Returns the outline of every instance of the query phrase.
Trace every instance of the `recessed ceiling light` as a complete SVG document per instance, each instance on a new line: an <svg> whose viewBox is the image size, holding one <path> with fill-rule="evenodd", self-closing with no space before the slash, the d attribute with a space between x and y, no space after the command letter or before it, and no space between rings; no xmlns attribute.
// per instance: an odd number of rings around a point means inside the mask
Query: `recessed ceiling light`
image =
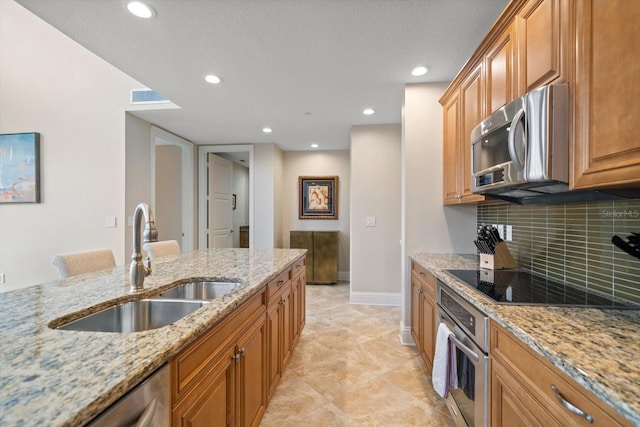
<svg viewBox="0 0 640 427"><path fill-rule="evenodd" d="M422 76L426 74L430 71L430 67L426 66L427 65L423 65L414 68L411 73L414 76Z"/></svg>
<svg viewBox="0 0 640 427"><path fill-rule="evenodd" d="M212 84L218 84L222 82L222 79L219 77L215 75L211 74L205 76L205 81Z"/></svg>
<svg viewBox="0 0 640 427"><path fill-rule="evenodd" d="M152 7L145 3L141 1L129 1L127 4L127 8L129 12L138 17L147 19L152 17L156 15L155 11Z"/></svg>
<svg viewBox="0 0 640 427"><path fill-rule="evenodd" d="M265 127L262 129L263 133L272 133L272 129L268 127Z"/></svg>
<svg viewBox="0 0 640 427"><path fill-rule="evenodd" d="M371 108L367 108L363 110L363 114L366 115L373 115L375 112L375 110Z"/></svg>
<svg viewBox="0 0 640 427"><path fill-rule="evenodd" d="M320 146L316 143L313 143L309 145L311 146L309 147L313 148L317 148Z"/></svg>

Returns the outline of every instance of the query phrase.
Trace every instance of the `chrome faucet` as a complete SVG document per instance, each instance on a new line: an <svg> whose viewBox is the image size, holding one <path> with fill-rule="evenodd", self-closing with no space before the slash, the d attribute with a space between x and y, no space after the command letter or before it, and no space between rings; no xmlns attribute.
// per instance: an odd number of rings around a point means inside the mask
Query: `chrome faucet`
<svg viewBox="0 0 640 427"><path fill-rule="evenodd" d="M145 221L145 228L143 234L144 243L157 241L158 235L155 225L154 217L149 206L145 203L139 203L135 210L133 220L133 252L131 257L132 261L130 267L130 292L134 293L143 290L143 286L144 278L151 273L151 263L149 257L146 258L146 265L142 263L141 242L140 233L142 216L144 215Z"/></svg>

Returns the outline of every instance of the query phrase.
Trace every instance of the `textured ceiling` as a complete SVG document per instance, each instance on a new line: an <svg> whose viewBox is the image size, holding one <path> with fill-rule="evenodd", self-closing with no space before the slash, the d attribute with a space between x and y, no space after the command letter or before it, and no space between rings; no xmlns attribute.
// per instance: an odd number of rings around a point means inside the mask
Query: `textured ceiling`
<svg viewBox="0 0 640 427"><path fill-rule="evenodd" d="M454 77L506 5L507 0L148 0L158 14L154 19L143 20L128 14L122 0L18 0L22 5L82 45L137 80L181 106L180 110L136 111L137 116L199 144L275 143L284 150L308 150L311 142L319 143L321 149L348 149L351 125L400 123L403 88L406 83L448 81ZM411 68L421 64L428 64L432 71L419 79L410 75ZM202 80L207 73L219 74L225 81L214 87ZM361 115L366 106L377 110L374 116ZM260 130L266 126L273 128L273 134L263 134Z"/></svg>

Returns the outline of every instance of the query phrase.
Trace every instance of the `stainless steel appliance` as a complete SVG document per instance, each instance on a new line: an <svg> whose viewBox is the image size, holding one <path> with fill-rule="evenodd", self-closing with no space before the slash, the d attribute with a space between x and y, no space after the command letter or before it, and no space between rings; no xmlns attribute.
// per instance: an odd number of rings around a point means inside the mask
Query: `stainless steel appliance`
<svg viewBox="0 0 640 427"><path fill-rule="evenodd" d="M569 170L568 147L568 84L547 85L528 93L501 108L475 127L471 134L471 192L476 193L507 196L515 198L568 191L568 174Z"/></svg>
<svg viewBox="0 0 640 427"><path fill-rule="evenodd" d="M592 293L583 288L576 287L530 272L522 270L497 270L480 269L476 270L445 270L449 273L474 290L492 298L495 303L504 304L567 306L623 309L628 308L638 309L629 303L616 300L603 295Z"/></svg>
<svg viewBox="0 0 640 427"><path fill-rule="evenodd" d="M88 425L93 427L168 427L170 423L170 378L168 365L164 365L147 379L119 400Z"/></svg>
<svg viewBox="0 0 640 427"><path fill-rule="evenodd" d="M445 400L450 412L459 427L473 427L488 426L488 373L489 325L488 316L469 303L439 280L437 286L437 324L444 323L451 330L452 334L449 338L455 352L455 360L458 379L458 388L449 388L449 394Z"/></svg>

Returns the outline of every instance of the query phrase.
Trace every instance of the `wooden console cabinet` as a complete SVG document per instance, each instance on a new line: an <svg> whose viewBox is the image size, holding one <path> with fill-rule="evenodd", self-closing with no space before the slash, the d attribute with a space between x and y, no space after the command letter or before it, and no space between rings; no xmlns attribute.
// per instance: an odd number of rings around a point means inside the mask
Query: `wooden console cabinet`
<svg viewBox="0 0 640 427"><path fill-rule="evenodd" d="M307 249L307 260L306 277L307 283L324 284L330 284L337 283L338 279L338 231L290 231L290 248Z"/></svg>

